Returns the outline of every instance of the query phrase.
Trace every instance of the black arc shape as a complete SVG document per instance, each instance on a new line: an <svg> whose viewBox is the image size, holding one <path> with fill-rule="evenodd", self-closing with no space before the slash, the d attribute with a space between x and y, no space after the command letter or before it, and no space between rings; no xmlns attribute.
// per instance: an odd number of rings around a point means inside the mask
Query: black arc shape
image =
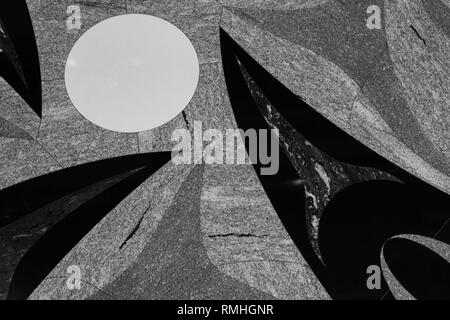
<svg viewBox="0 0 450 320"><path fill-rule="evenodd" d="M285 190L279 187L289 185L300 179L285 153L280 154L280 172L274 176L261 176L259 163L254 164L258 176L270 200L286 229L303 256L332 298L337 299L392 299L393 295L388 290L386 294L387 285L383 278L382 290L369 290L366 283L368 276L366 272L368 266L380 264L380 253L384 242L394 235L409 233L422 235L448 243L450 242L450 227L444 227L449 218L450 196L415 177L377 154L340 129L317 112L304 101L291 92L262 67L239 46L225 31L221 29L221 46L225 77L231 103L238 126L244 130L269 128L244 79L240 64L255 82L279 113L302 135L318 149L339 161L360 166L365 166L384 171L393 175L404 183L379 180L356 184L341 191L329 202L322 215L319 231L319 242L325 265L318 259L310 244L306 226L304 188L301 182Z"/></svg>
<svg viewBox="0 0 450 320"><path fill-rule="evenodd" d="M221 28L222 50L232 50L235 57L239 59L248 74L256 81L258 86L264 94L267 99L276 107L279 114L283 116L295 130L301 133L304 138L321 151L335 159L344 163L364 167L368 167L380 170L390 174L398 178L402 181L416 186L420 189L434 190L436 193L436 188L418 178L384 158L360 142L330 121L305 102L303 98L293 93L265 69L246 52Z"/></svg>

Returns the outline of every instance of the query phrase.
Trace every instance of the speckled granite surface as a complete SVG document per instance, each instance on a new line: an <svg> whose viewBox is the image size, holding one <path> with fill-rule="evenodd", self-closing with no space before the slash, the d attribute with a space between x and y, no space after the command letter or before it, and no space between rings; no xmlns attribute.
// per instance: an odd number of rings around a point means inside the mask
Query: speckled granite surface
<svg viewBox="0 0 450 320"><path fill-rule="evenodd" d="M2 138L0 140L0 144L3 150L0 156L0 160L2 168L2 173L1 177L0 188L5 188L26 180L42 175L60 168L54 157L47 152L44 148L33 140L12 138Z"/></svg>
<svg viewBox="0 0 450 320"><path fill-rule="evenodd" d="M447 91L449 87L445 83L448 79L448 60L441 57L449 54L445 46L450 42L441 30L432 24L420 1L379 1L378 4L386 11L386 19L381 30L368 31L363 23L354 23L365 5L347 1L330 1L305 8L305 15L290 9L272 11L251 7L225 8L221 25L231 36L265 68L293 92L301 97L330 120L358 139L369 145L383 156L444 191L450 193L448 146L449 117L443 106L448 104ZM429 42L427 46L417 36L412 27L415 23ZM385 127L381 131L369 126L375 116L380 128ZM418 59L428 60L429 66L420 63ZM393 153L393 149L405 150ZM366 112L369 107L375 112Z"/></svg>
<svg viewBox="0 0 450 320"><path fill-rule="evenodd" d="M0 116L11 124L23 130L29 135L34 138L36 137L39 126L40 121L39 117L35 114L14 90L11 90L8 84L0 77L0 91L1 95Z"/></svg>
<svg viewBox="0 0 450 320"><path fill-rule="evenodd" d="M448 107L450 103L450 4L448 0L217 0L163 0L159 1L123 0L27 0L36 35L41 64L43 93L42 119L36 116L8 85L0 78L0 189L60 169L97 160L132 154L172 150L171 134L178 127L192 131L194 121L202 121L204 129L214 128L221 130L236 127L228 95L220 51L219 27L223 28L248 53L290 90L335 124L384 157L450 195L450 123ZM29 299L221 299L328 299L329 295L293 243L273 209L251 166L179 166L168 164L129 195L75 246L32 294ZM196 49L200 65L200 79L196 94L183 113L161 127L137 134L116 133L99 128L81 116L68 98L64 83L64 66L71 47L84 32L100 21L123 13L146 13L165 19L184 31ZM306 196L310 237L316 241L321 212L329 199L348 184L381 174L340 164L320 153L275 114L265 114L270 123L283 129L284 143L298 172L308 179ZM8 255L17 245L22 247L11 260L17 262L29 239L10 234L8 227L0 228L0 238L12 245L1 247L0 256ZM67 6L79 4L83 17L81 30L66 30ZM367 7L375 4L382 8L382 30L366 29ZM66 288L67 266L78 265L82 272L82 289L73 291ZM411 298L391 277L387 279L396 298ZM5 298L12 264L2 274L1 298ZM93 194L95 188L75 196L79 201ZM64 198L60 202L69 206L77 203ZM448 249L435 249L448 259Z"/></svg>
<svg viewBox="0 0 450 320"><path fill-rule="evenodd" d="M396 239L401 239L410 241L410 243L416 243L421 245L425 248L432 250L438 254L442 258L446 261L450 263L450 248L448 244L418 235L402 235L395 238ZM387 279L388 284L391 291L394 295L397 300L415 300L416 298L401 285L399 281L392 272L389 267L383 254L381 257L381 264L384 273Z"/></svg>
<svg viewBox="0 0 450 320"><path fill-rule="evenodd" d="M271 297L252 289L220 273L210 261L202 244L200 228L200 194L202 187L203 167L197 165L181 185L167 213L163 218L153 237L138 258L137 262L110 285L105 288L105 292L112 293L122 299L261 299Z"/></svg>
<svg viewBox="0 0 450 320"><path fill-rule="evenodd" d="M450 67L450 62L448 58L450 53L450 44L446 35L431 20L424 9L421 1L414 1L404 2L387 1L386 10L386 30L390 53L394 66L395 73L404 91L404 96L410 111L417 121L423 133L443 156L446 161L448 174L450 151L450 133L448 107L450 99L449 73Z"/></svg>
<svg viewBox="0 0 450 320"><path fill-rule="evenodd" d="M182 128L191 130L195 121L202 121L205 129L212 128L226 128L233 127L231 108L227 105L226 92L223 76L221 61L219 35L218 31L222 8L216 0L201 0L191 1L187 0L177 1L146 1L130 0L127 6L129 13L141 13L154 15L167 20L179 28L188 36L196 50L200 65L200 77L198 86L194 97L181 115L161 127L147 132L139 133L140 148L141 152L145 150L171 150L175 143L171 141L171 134L175 129Z"/></svg>

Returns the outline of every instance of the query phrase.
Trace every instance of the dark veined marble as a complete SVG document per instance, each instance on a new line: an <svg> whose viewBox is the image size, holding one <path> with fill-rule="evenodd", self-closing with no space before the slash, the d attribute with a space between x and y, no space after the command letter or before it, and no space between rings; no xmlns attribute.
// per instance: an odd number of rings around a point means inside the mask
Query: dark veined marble
<svg viewBox="0 0 450 320"><path fill-rule="evenodd" d="M242 65L240 64L242 72L253 97L260 109L264 117L271 127L279 130L280 145L282 149L288 156L302 180L300 183L305 184L306 202L307 205L306 210L308 225L308 229L315 251L320 255L318 243L318 234L320 219L324 209L328 203L337 193L351 185L359 182L382 179L391 180L397 180L388 174L378 170L350 165L337 161L314 146L307 140L296 130L288 122L277 110L264 94Z"/></svg>
<svg viewBox="0 0 450 320"><path fill-rule="evenodd" d="M74 167L32 179L0 191L0 256L3 262L0 268L0 297L11 299L26 299L61 260L80 240L128 195L170 160L170 153L166 152L130 156L105 160Z"/></svg>

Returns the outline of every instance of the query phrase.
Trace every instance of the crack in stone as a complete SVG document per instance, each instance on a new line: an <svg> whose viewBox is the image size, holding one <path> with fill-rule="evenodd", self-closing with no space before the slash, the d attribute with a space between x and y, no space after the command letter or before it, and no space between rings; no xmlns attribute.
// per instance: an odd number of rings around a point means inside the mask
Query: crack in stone
<svg viewBox="0 0 450 320"><path fill-rule="evenodd" d="M426 41L425 40L420 34L416 28L412 25L410 25L410 28L414 31L416 35L424 44L425 45L426 45Z"/></svg>
<svg viewBox="0 0 450 320"><path fill-rule="evenodd" d="M208 235L209 238L214 238L237 237L243 237L247 238L251 237L262 238L266 238L269 236L267 235L259 235L249 234L233 233L230 233L226 234L220 234Z"/></svg>

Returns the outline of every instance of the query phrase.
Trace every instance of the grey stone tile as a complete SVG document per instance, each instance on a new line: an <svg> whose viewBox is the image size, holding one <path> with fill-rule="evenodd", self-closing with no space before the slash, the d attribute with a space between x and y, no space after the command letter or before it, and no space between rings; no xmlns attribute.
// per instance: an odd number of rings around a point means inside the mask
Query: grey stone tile
<svg viewBox="0 0 450 320"><path fill-rule="evenodd" d="M8 121L2 118L0 118L0 137L12 138L21 139L33 140L33 138L26 132L14 125Z"/></svg>
<svg viewBox="0 0 450 320"><path fill-rule="evenodd" d="M356 1L343 5L337 1L328 1L316 6L293 10L263 10L251 7L243 9L232 9L233 13L237 15L242 19L252 23L280 38L307 49L335 64L358 83L358 85L362 85L371 72L372 68L386 47L386 40L383 30L369 30L366 25L366 21L369 16L365 13L369 5L379 4L383 8L382 1Z"/></svg>
<svg viewBox="0 0 450 320"><path fill-rule="evenodd" d="M410 109L405 97L405 92L398 79L395 74L395 67L392 62L389 52L385 52L375 68L372 76L367 80L361 93L379 113L390 128L397 139L420 157L429 163L438 170L447 175L450 175L450 162L445 156L431 141L428 136L423 130L418 120L414 114Z"/></svg>
<svg viewBox="0 0 450 320"><path fill-rule="evenodd" d="M102 181L54 201L1 228L0 237L0 254L2 263L0 265L0 300L6 299L10 286L12 277L19 262L26 253L42 236L46 232L59 222L65 217L86 202L113 185L125 177L130 175L130 172L125 174L113 177L108 180Z"/></svg>
<svg viewBox="0 0 450 320"><path fill-rule="evenodd" d="M65 86L64 81L60 80L43 82L43 105L42 122L38 137L38 141L62 164L66 167L88 162L125 155L138 153L138 148L137 135L135 134L113 132L102 128L95 125L83 117L76 109L71 102L65 90Z"/></svg>
<svg viewBox="0 0 450 320"><path fill-rule="evenodd" d="M350 134L370 148L392 162L421 179L450 194L450 177L435 168L414 152L398 139L392 130L380 114L370 103L367 98L362 95L355 100L355 106L352 117L352 126Z"/></svg>
<svg viewBox="0 0 450 320"><path fill-rule="evenodd" d="M325 153L305 139L302 134L302 128L294 128L289 124L289 120L279 113L277 109L285 106L272 104L258 85L257 80L252 78L241 63L241 71L247 83L247 87L251 93L256 104L270 127L278 129L281 149L285 153L296 170L301 181L305 188L306 204L305 212L306 218L306 227L309 233L309 237L316 254L321 258L321 253L319 249L319 230L320 220L324 210L331 200L344 189L354 184L370 180L395 180L392 176L375 169L359 167L340 162Z"/></svg>
<svg viewBox="0 0 450 320"><path fill-rule="evenodd" d="M433 21L436 26L441 28L444 33L450 38L450 1L446 0L436 1L432 1L422 0L422 4L429 18Z"/></svg>
<svg viewBox="0 0 450 320"><path fill-rule="evenodd" d="M220 18L221 6L214 0L160 0L156 1L140 0L127 0L128 13L138 13L149 14L169 21L183 31L192 42L197 53L200 64L218 62L220 59L220 52L218 26Z"/></svg>
<svg viewBox="0 0 450 320"><path fill-rule="evenodd" d="M381 60L373 56L374 63L361 78L361 86L356 79L357 74L347 73L332 62L303 47L281 38L268 31L258 27L258 23L247 17L241 17L228 10L224 10L222 26L246 51L290 90L302 98L331 121L390 160L396 159L396 163L413 174L447 192L448 148L449 119L444 109L448 89L447 62L444 57L449 55L446 47L448 42L441 32L435 28L430 31L430 42L426 49L417 40L417 36L408 23L425 24L432 28L426 17L410 14L411 17L389 18L389 13L386 19L387 38L382 31L378 30L380 43L388 43L384 51L379 52ZM341 7L333 6L334 10L341 10L343 15L359 8L350 2L341 1ZM400 10L393 3L385 9L392 14ZM412 2L416 11L424 13L418 3ZM376 115L361 105L377 108ZM392 26L399 20L405 21L406 25ZM429 81L419 88L417 83ZM380 128L386 128L385 133L380 133ZM319 10L318 6L310 10ZM403 13L412 9L403 9ZM405 50L409 46L415 49ZM325 6L332 6L331 1ZM422 107L431 104L428 108Z"/></svg>
<svg viewBox="0 0 450 320"><path fill-rule="evenodd" d="M176 143L171 140L172 133L177 129L188 129L183 114L179 114L178 116L167 123L157 128L150 130L138 133L139 143L139 150L141 153L150 152L167 151L171 151L176 144Z"/></svg>
<svg viewBox="0 0 450 320"><path fill-rule="evenodd" d="M194 122L198 121L202 122L203 130L212 129L224 130L230 128L236 128L233 114L227 91L221 63L208 64L201 65L200 70L200 78L196 93L190 103L185 110L186 116L190 129L194 128Z"/></svg>
<svg viewBox="0 0 450 320"><path fill-rule="evenodd" d="M201 221L204 238L204 243L210 259L222 272L255 288L281 299L315 299L328 298L327 294L303 258L285 230L250 165L206 166L202 195L201 212L202 216Z"/></svg>

